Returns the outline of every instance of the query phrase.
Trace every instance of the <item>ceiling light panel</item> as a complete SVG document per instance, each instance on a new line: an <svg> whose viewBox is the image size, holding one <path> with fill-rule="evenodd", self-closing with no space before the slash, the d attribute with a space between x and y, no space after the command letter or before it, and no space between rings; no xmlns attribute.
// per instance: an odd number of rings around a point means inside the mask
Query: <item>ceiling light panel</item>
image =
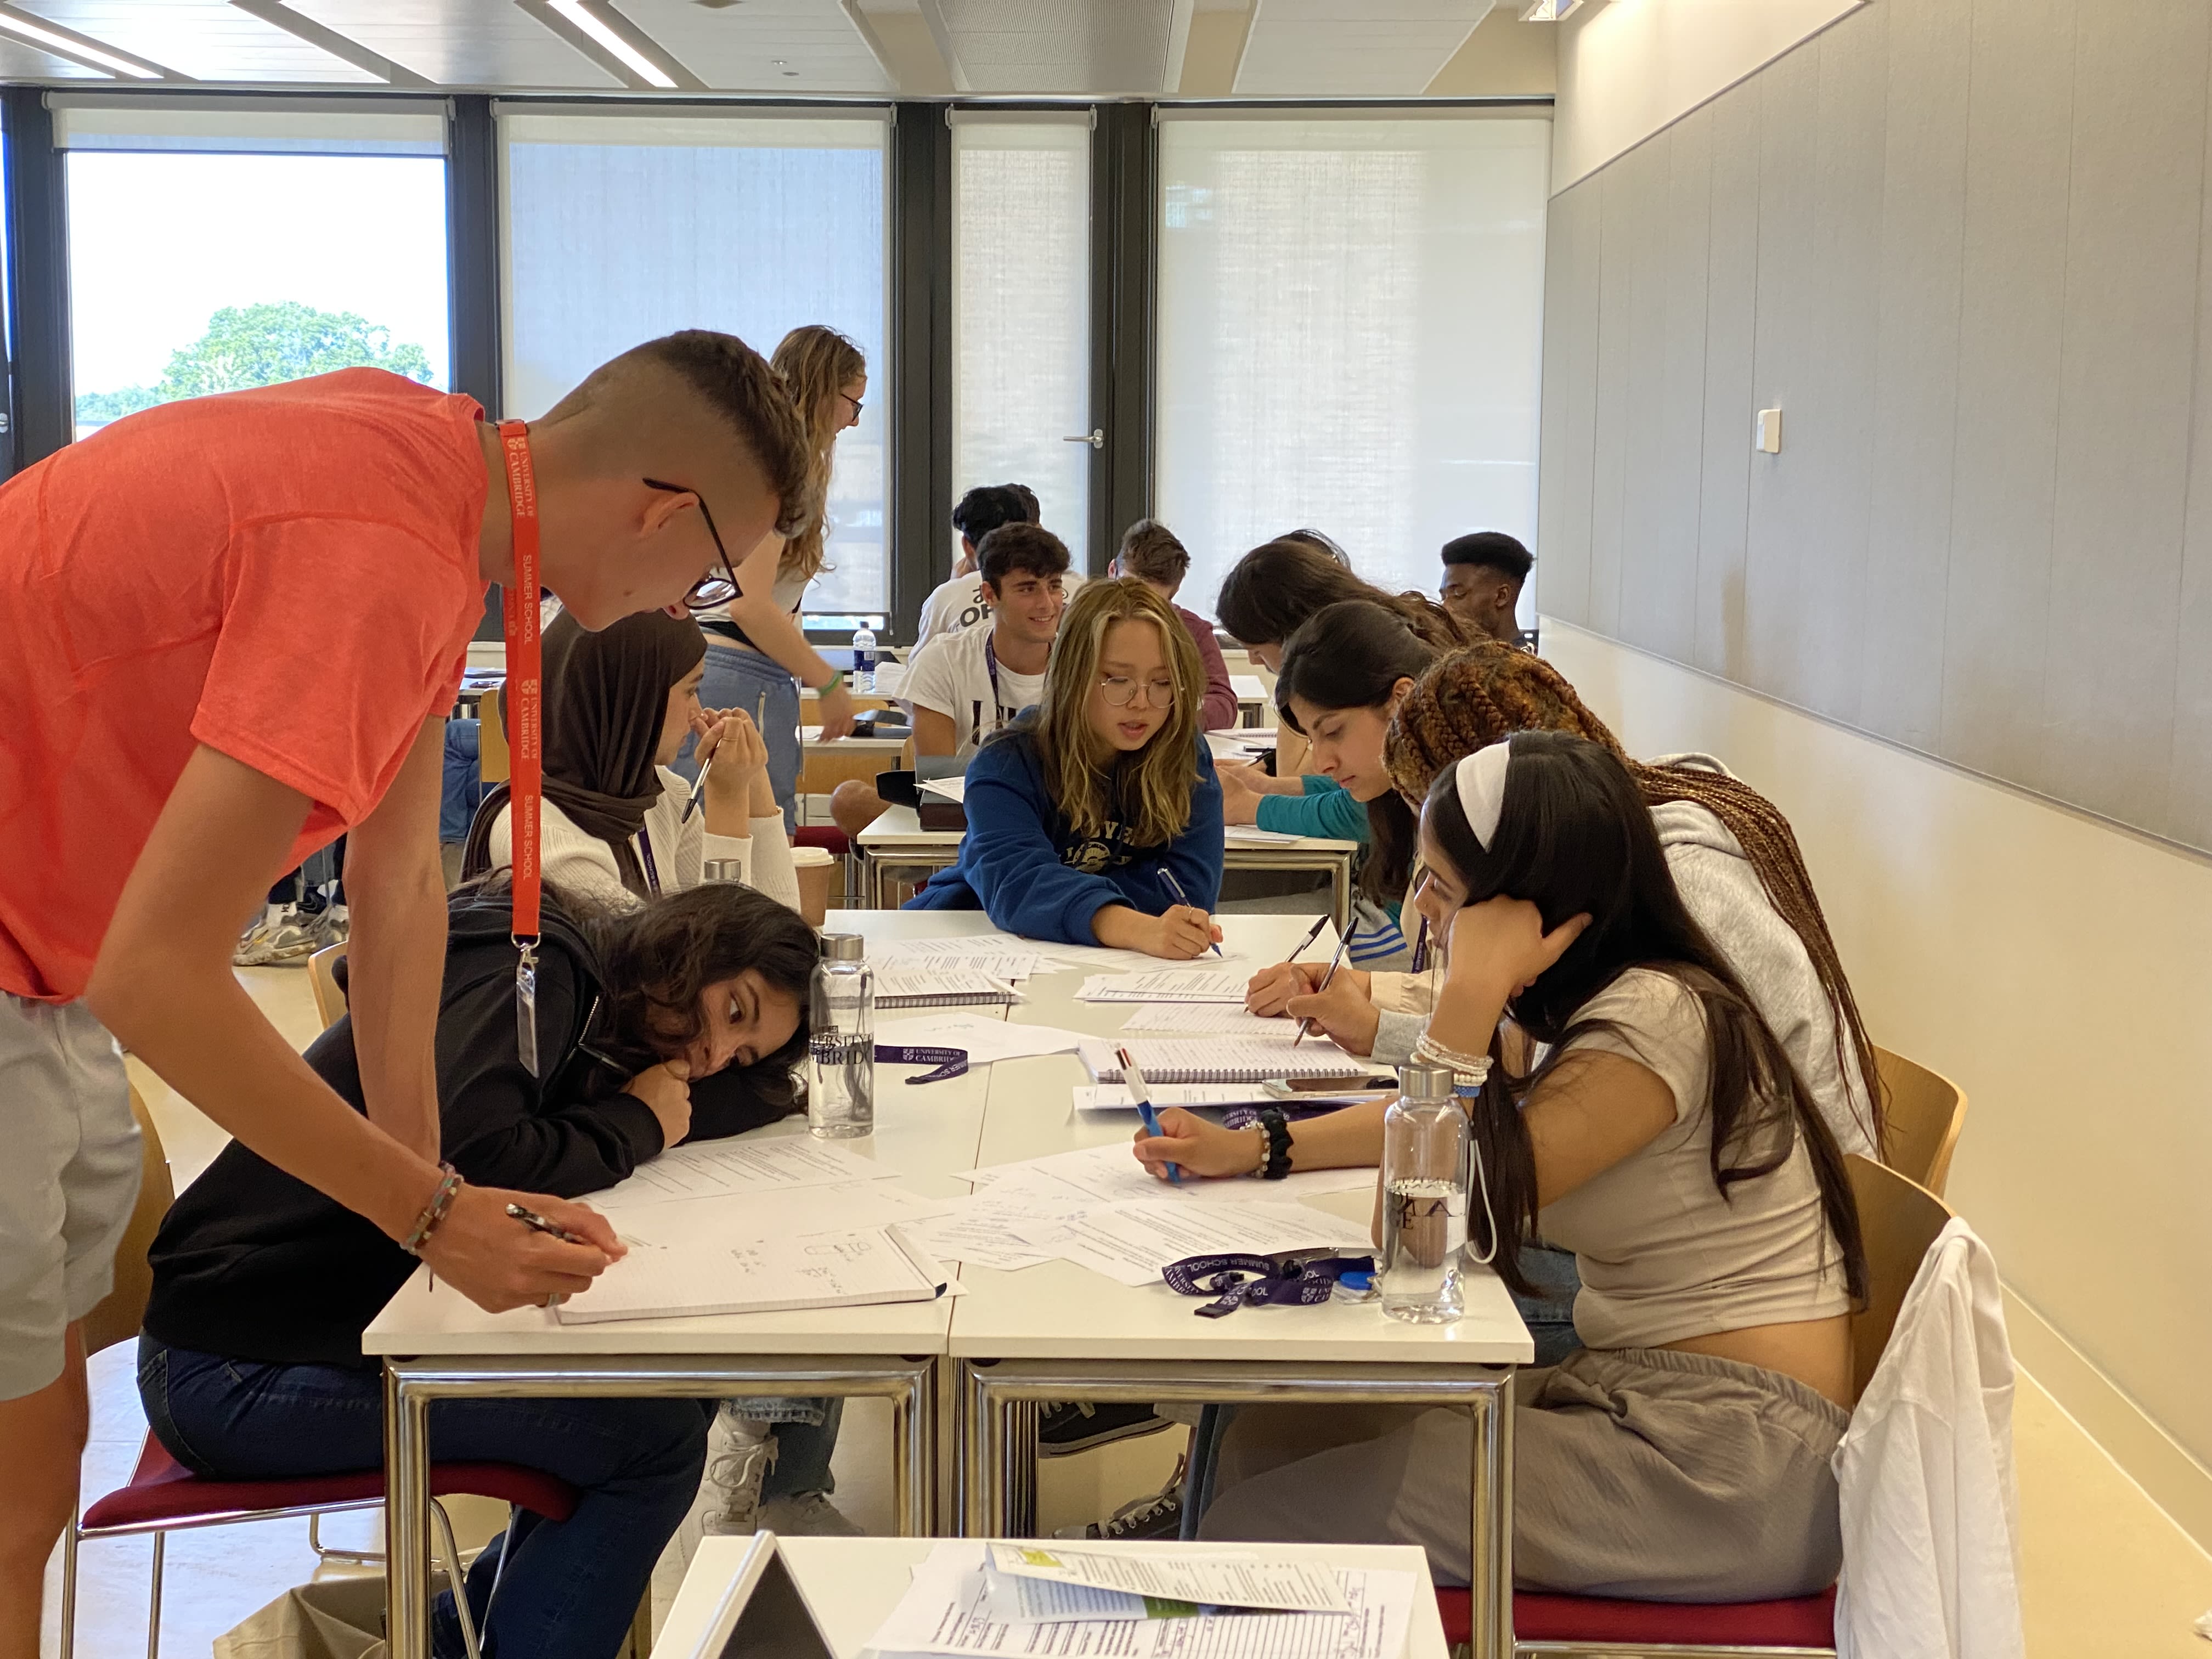
<svg viewBox="0 0 2212 1659"><path fill-rule="evenodd" d="M76 62L56 57L0 32L0 82L42 82L66 80L84 80L101 82L119 78Z"/></svg>
<svg viewBox="0 0 2212 1659"><path fill-rule="evenodd" d="M40 16L199 81L214 82L380 85L380 78L221 0L164 0L157 5L141 0L12 0L18 10Z"/></svg>
<svg viewBox="0 0 2212 1659"><path fill-rule="evenodd" d="M1258 0L1233 88L1238 95L1413 97L1425 88L1492 9L1492 0Z"/></svg>
<svg viewBox="0 0 2212 1659"><path fill-rule="evenodd" d="M1175 7L1171 0L921 0L921 9L947 59L958 90L985 94L1159 94L1164 88Z"/></svg>
<svg viewBox="0 0 2212 1659"><path fill-rule="evenodd" d="M294 9L445 88L499 89L601 90L621 88L624 83L508 0L289 0Z"/></svg>
<svg viewBox="0 0 2212 1659"><path fill-rule="evenodd" d="M736 3L707 8L690 0L615 0L623 15L714 90L769 93L887 94L896 90L837 0L740 0Z"/></svg>

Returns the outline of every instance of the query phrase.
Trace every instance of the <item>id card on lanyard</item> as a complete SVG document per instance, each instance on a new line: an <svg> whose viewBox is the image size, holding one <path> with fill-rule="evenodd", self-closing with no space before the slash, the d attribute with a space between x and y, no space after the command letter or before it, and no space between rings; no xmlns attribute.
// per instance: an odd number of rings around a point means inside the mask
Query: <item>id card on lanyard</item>
<svg viewBox="0 0 2212 1659"><path fill-rule="evenodd" d="M522 1064L533 1077L540 1075L536 1013L542 878L540 842L543 780L539 524L526 423L511 421L500 425L511 513L514 575L502 592L510 760L509 795L512 856L512 939L518 950L516 1004L519 1054Z"/></svg>

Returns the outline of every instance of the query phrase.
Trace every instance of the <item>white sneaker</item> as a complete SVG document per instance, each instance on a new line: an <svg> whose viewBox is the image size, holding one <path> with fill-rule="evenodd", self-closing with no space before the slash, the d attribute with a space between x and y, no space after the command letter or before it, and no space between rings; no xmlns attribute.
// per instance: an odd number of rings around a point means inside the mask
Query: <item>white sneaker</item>
<svg viewBox="0 0 2212 1659"><path fill-rule="evenodd" d="M750 1534L758 1528L762 1484L774 1461L776 1449L771 1425L734 1416L726 1411L718 1414L711 1432L708 1463L702 1489L703 1531L708 1535Z"/></svg>
<svg viewBox="0 0 2212 1659"><path fill-rule="evenodd" d="M758 1509L758 1528L786 1536L850 1537L865 1536L864 1530L836 1508L826 1493L812 1492L769 1498Z"/></svg>

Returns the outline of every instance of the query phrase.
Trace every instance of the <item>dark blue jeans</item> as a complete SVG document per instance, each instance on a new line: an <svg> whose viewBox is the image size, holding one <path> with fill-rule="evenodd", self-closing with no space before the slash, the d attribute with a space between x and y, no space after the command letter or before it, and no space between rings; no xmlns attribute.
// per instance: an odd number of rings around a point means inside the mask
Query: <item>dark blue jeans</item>
<svg viewBox="0 0 2212 1659"><path fill-rule="evenodd" d="M488 1549L471 1570L468 1589L489 1659L611 1659L622 1645L659 1554L685 1514L701 1481L713 1401L654 1398L535 1398L435 1402L429 1413L434 1460L509 1462L548 1472L581 1489L582 1499L567 1522L520 1516L494 1599L490 1585L501 1552ZM378 1468L382 1465L382 1383L378 1371L307 1364L268 1364L171 1348L142 1335L138 1385L155 1434L185 1466L211 1478L274 1479ZM440 1659L459 1652L450 1619L440 1619Z"/></svg>
<svg viewBox="0 0 2212 1659"><path fill-rule="evenodd" d="M1582 1346L1573 1325L1573 1305L1581 1285L1574 1253L1530 1242L1521 1248L1519 1266L1537 1288L1534 1297L1512 1292L1513 1299L1534 1341L1534 1365L1542 1367L1557 1364Z"/></svg>

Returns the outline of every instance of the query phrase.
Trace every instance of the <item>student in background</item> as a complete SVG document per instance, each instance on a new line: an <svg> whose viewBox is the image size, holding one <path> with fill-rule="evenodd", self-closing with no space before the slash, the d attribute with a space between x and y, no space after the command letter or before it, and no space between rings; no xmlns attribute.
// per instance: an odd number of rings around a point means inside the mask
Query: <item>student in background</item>
<svg viewBox="0 0 2212 1659"><path fill-rule="evenodd" d="M1200 670L1196 651L1171 607L1139 581L1113 579L1088 584L1066 610L1040 703L983 745L968 768L965 802L969 826L957 864L935 874L907 908L984 908L999 928L1044 940L1131 949L1174 961L1198 957L1221 937L1208 913L1218 899L1224 848L1219 792L1199 721Z"/></svg>
<svg viewBox="0 0 2212 1659"><path fill-rule="evenodd" d="M1471 1243L1515 1289L1526 1289L1511 1242L1536 1231L1575 1250L1583 1279L1575 1316L1585 1346L1553 1367L1522 1374L1514 1403L1514 1577L1536 1590L1679 1601L1747 1601L1808 1595L1832 1583L1842 1561L1837 1487L1830 1463L1854 1400L1850 1309L1867 1293L1867 1262L1843 1154L1780 1042L1675 891L1639 787L1601 746L1562 733L1526 733L1469 757L1437 779L1423 807L1419 903L1449 964L1421 1057L1454 1071L1470 1101L1482 1194L1470 1207ZM1219 1498L1200 1524L1203 1539L1419 1543L1440 1580L1468 1582L1468 1419L1457 1410L1245 1407L1223 1438ZM1525 1074L1504 1061L1498 1032L1506 1015L1546 1048L1543 1060Z"/></svg>
<svg viewBox="0 0 2212 1659"><path fill-rule="evenodd" d="M602 904L620 907L700 883L706 860L737 860L745 881L796 910L800 902L784 825L769 783L767 750L747 710L706 711L698 699L708 644L697 623L652 611L631 617L597 632L586 631L568 615L557 618L544 641L545 698L541 865L546 879ZM478 811L462 861L464 878L481 877L513 861L507 786L490 789ZM702 759L712 757L701 808L684 818L690 791L669 764L687 738L695 737Z"/></svg>
<svg viewBox="0 0 2212 1659"><path fill-rule="evenodd" d="M1239 721L1238 702L1211 623L1173 603L1190 567L1190 556L1176 537L1163 525L1147 518L1129 526L1109 574L1142 580L1170 604L1192 637L1205 672L1206 692L1200 709L1203 728L1209 731L1235 728Z"/></svg>
<svg viewBox="0 0 2212 1659"><path fill-rule="evenodd" d="M975 487L963 495L951 516L961 545L951 578L926 595L919 616L915 653L940 635L972 626L989 615L989 603L976 570L979 549L987 536L1004 524L1040 522L1039 505L1033 491L1020 484Z"/></svg>
<svg viewBox="0 0 2212 1659"><path fill-rule="evenodd" d="M1516 614L1519 597L1534 561L1524 545L1516 538L1500 532L1480 532L1458 537L1446 543L1442 549L1443 574L1440 594L1444 608L1471 629L1509 645L1517 645L1522 638Z"/></svg>
<svg viewBox="0 0 2212 1659"><path fill-rule="evenodd" d="M764 694L768 701L760 729L768 746L769 784L788 828L796 828L796 788L801 758L799 732L801 683L817 691L823 738L832 741L851 732L856 711L844 672L835 669L806 641L800 618L806 588L824 567L835 442L842 432L859 424L867 384L866 357L849 338L823 325L793 328L778 345L772 362L788 388L806 431L811 514L793 534L771 533L746 552L735 569L738 593L724 607L700 614L710 637L702 696L711 707L753 710ZM698 775L696 750L674 765L688 782Z"/></svg>
<svg viewBox="0 0 2212 1659"><path fill-rule="evenodd" d="M979 556L990 624L938 635L910 658L899 696L912 723L915 756L969 758L980 744L1042 696L1046 669L1064 605L1070 553L1057 537L1033 524L1018 520L987 533ZM853 836L873 822L887 805L871 781L848 780L832 795L832 810L839 826Z"/></svg>
<svg viewBox="0 0 2212 1659"><path fill-rule="evenodd" d="M0 1075L6 1076L11 1155L0 1180L0 1654L37 1651L43 1573L76 1495L88 1412L79 1321L102 1299L137 1190L141 1156L117 1041L243 1144L400 1239L413 1238L441 1280L495 1310L582 1288L622 1249L603 1219L553 1197L525 1199L593 1243L568 1244L509 1218L510 1194L451 1183L437 1167L439 1110L428 1057L446 919L435 826L444 727L489 582L514 580L508 449L473 400L363 368L146 410L64 448L0 486ZM761 358L733 337L692 330L641 346L599 368L526 431L545 584L591 627L641 609L707 601L721 559L703 504L747 543L805 515L804 447L788 401ZM276 878L347 831L352 975L368 1115L349 1111L246 996L229 963L240 928Z"/></svg>
<svg viewBox="0 0 2212 1659"><path fill-rule="evenodd" d="M519 1062L514 998L513 908L502 879L452 897L434 1052L442 1155L471 1182L581 1197L615 1184L670 1146L739 1133L784 1116L793 1107L792 1067L805 1057L806 990L819 947L801 917L749 888L717 883L608 910L547 884L538 981L542 1063L535 1078ZM234 1141L172 1206L149 1254L155 1278L138 1356L140 1390L155 1436L185 1466L208 1478L253 1480L380 1468L382 1462L382 1378L361 1356L362 1330L412 1273L416 1261L372 1225ZM495 1541L467 1576L485 1652L556 1659L608 1659L629 1626L656 1560L697 1491L714 1401L684 1399L538 1397L435 1402L429 1419L438 1458L518 1462L576 1484L584 1499L565 1522L520 1516L511 1552ZM357 1113L362 1109L362 1062L349 1017L310 1045L304 1063ZM440 1654L460 1651L449 1597L433 1613Z"/></svg>
<svg viewBox="0 0 2212 1659"><path fill-rule="evenodd" d="M1310 528L1300 528L1285 532L1278 539L1310 547L1324 554L1347 571L1352 568L1352 562L1348 551L1333 538L1317 530Z"/></svg>

